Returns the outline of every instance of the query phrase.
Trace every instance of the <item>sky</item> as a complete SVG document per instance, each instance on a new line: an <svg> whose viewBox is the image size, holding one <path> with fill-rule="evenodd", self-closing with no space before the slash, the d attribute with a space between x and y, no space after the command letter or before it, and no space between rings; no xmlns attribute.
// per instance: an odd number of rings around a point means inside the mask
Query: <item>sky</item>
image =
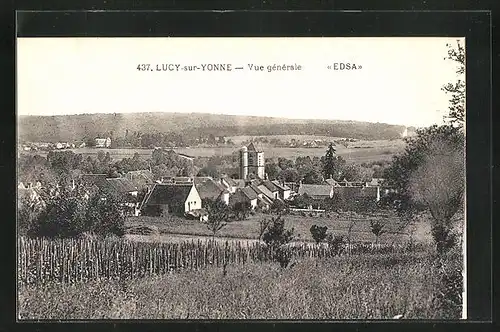
<svg viewBox="0 0 500 332"><path fill-rule="evenodd" d="M446 59L447 43L456 44L456 38L344 38L317 37L311 38L165 38L17 38L17 115L60 115L67 114L152 112L209 113L281 117L301 119L322 119L367 121L420 127L440 123L447 111L449 97L440 89L444 83L457 81L456 64ZM196 65L200 68L202 64L232 64L233 71L156 71L157 64L161 69L163 64ZM301 70L267 72L267 65L301 65ZM328 69L335 63L351 63L362 67L355 70L338 70ZM265 67L263 72L249 69L249 64ZM139 64L150 64L150 70L142 71L137 69Z"/></svg>

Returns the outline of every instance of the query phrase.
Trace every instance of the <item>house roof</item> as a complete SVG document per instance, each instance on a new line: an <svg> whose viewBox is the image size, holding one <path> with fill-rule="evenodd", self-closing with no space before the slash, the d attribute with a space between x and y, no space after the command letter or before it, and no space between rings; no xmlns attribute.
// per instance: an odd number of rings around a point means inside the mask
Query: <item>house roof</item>
<svg viewBox="0 0 500 332"><path fill-rule="evenodd" d="M269 180L265 180L261 183L270 191L272 192L276 192L278 191L278 187L271 181Z"/></svg>
<svg viewBox="0 0 500 332"><path fill-rule="evenodd" d="M196 157L191 156L181 153L177 153L178 156L183 158L192 160Z"/></svg>
<svg viewBox="0 0 500 332"><path fill-rule="evenodd" d="M258 189L266 196L271 199L275 198L274 197L273 193L264 185L262 184L258 186Z"/></svg>
<svg viewBox="0 0 500 332"><path fill-rule="evenodd" d="M131 177L133 177L139 176L140 177L145 177L149 179L153 180L154 176L152 172L148 170L136 170L134 171L130 171L125 174Z"/></svg>
<svg viewBox="0 0 500 332"><path fill-rule="evenodd" d="M107 189L111 191L111 193L118 194L124 194L136 191L138 191L138 189L134 184L133 182L126 178L107 178L106 181Z"/></svg>
<svg viewBox="0 0 500 332"><path fill-rule="evenodd" d="M226 177L222 177L223 180L231 186L236 187L238 184L235 179L232 178L228 176L224 176Z"/></svg>
<svg viewBox="0 0 500 332"><path fill-rule="evenodd" d="M261 197L258 197L258 201L266 205L272 205L272 201L266 196L265 195Z"/></svg>
<svg viewBox="0 0 500 332"><path fill-rule="evenodd" d="M246 180L241 179L237 179L235 180L236 186L236 187L240 188L244 188L246 184L245 181Z"/></svg>
<svg viewBox="0 0 500 332"><path fill-rule="evenodd" d="M378 188L376 187L335 187L333 192L343 195L343 197L347 199L360 198L364 197L367 198L376 198L377 196Z"/></svg>
<svg viewBox="0 0 500 332"><path fill-rule="evenodd" d="M262 152L263 150L260 145L254 142L251 142L251 143L247 145L247 151L254 152Z"/></svg>
<svg viewBox="0 0 500 332"><path fill-rule="evenodd" d="M310 196L330 196L330 195L332 188L330 185L323 185L305 184L301 184L299 188L298 193L299 195L306 194Z"/></svg>
<svg viewBox="0 0 500 332"><path fill-rule="evenodd" d="M279 189L284 191L289 190L290 190L292 189L285 184L284 183L282 184L277 180L272 181L272 183Z"/></svg>
<svg viewBox="0 0 500 332"><path fill-rule="evenodd" d="M174 204L184 204L193 186L192 184L187 185L173 184L155 184L150 194L147 198L145 204L159 205Z"/></svg>
<svg viewBox="0 0 500 332"><path fill-rule="evenodd" d="M329 185L334 186L338 186L338 182L333 179L329 178L330 179L326 179L325 182Z"/></svg>
<svg viewBox="0 0 500 332"><path fill-rule="evenodd" d="M107 174L82 174L80 175L80 179L84 184L91 185L95 185L99 187L105 184L107 176Z"/></svg>
<svg viewBox="0 0 500 332"><path fill-rule="evenodd" d="M133 184L139 188L140 187L144 187L154 182L154 177L152 173L148 170L140 170L136 171L131 171L127 173L126 173L125 177L130 180Z"/></svg>
<svg viewBox="0 0 500 332"><path fill-rule="evenodd" d="M245 187L240 189L241 191L248 199L253 200L258 198L258 197L257 193L251 188L249 187Z"/></svg>
<svg viewBox="0 0 500 332"><path fill-rule="evenodd" d="M250 183L252 184L250 184L246 187L249 188L254 191L257 195L261 195L264 194L259 188L256 184Z"/></svg>
<svg viewBox="0 0 500 332"><path fill-rule="evenodd" d="M196 184L196 187L198 191L201 198L204 199L208 198L211 199L216 199L222 195L224 193L228 193L228 191L220 184L212 180L208 180L201 183Z"/></svg>

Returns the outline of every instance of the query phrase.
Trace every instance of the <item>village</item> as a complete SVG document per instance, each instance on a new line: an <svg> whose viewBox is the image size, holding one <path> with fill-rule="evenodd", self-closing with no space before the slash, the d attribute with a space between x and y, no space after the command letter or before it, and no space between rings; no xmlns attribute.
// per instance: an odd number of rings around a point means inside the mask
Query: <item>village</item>
<svg viewBox="0 0 500 332"><path fill-rule="evenodd" d="M119 202L125 214L131 216L144 216L165 217L169 215L203 221L207 221L208 215L203 203L208 200L213 201L220 200L233 210L244 208L251 210L268 211L275 205L286 206L295 211L304 211L325 212L323 202L336 196L348 201L357 202L361 200L365 202L377 203L383 195L389 193L390 189L384 186L382 178L373 178L369 181L337 181L332 178L325 179L319 183L303 183L302 179L296 182L288 182L277 179L271 180L265 170L265 153L258 143L251 143L237 150L238 176L223 174L217 177L207 176L184 176L156 177L150 169L133 170L117 177L111 177L107 174L80 174L70 180L70 189L75 189L77 184L85 186L90 193L100 191L113 195ZM19 197L27 197L34 202L43 205L44 189L40 181L26 183L19 182L18 189ZM109 139L96 139L96 146L108 147L111 143ZM193 157L167 150L181 159L193 163ZM305 197L309 199L304 205L304 200L296 199L298 197Z"/></svg>

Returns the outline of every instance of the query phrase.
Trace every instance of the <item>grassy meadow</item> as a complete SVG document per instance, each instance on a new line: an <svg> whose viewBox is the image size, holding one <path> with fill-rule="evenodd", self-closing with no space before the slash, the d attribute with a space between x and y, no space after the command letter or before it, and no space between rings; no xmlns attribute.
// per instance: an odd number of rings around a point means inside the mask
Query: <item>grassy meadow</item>
<svg viewBox="0 0 500 332"><path fill-rule="evenodd" d="M264 262L241 265L230 265L226 268L212 266L198 271L189 270L129 280L94 280L69 284L59 283L49 283L41 285L24 285L19 288L18 301L20 319L191 319L325 319L329 320L352 319L391 319L396 315L404 315L402 319L460 319L459 287L452 287L448 277L459 278L460 257L451 255L445 259L444 268L440 267L438 260L425 253L412 254L348 256L325 259L304 259L291 268L281 269L277 263ZM443 298L443 293L452 294Z"/></svg>
<svg viewBox="0 0 500 332"><path fill-rule="evenodd" d="M350 217L345 214L332 213L327 215L317 216L285 215L285 228L294 228L295 241L308 242L314 241L309 230L312 225L327 226L329 231L336 235L348 236L348 229L352 224L351 235L351 240L358 242L375 242L375 237L371 231L370 221L381 221L387 233L380 236L378 242L383 243L406 243L410 238L407 230L403 232L397 232L400 221L398 217L380 214L371 216L357 215ZM126 227L154 226L158 228L160 234L153 237L157 241L171 241L174 234L182 239L213 236L206 225L196 220L187 220L183 218L173 217L164 218L140 216L141 217L127 217ZM230 222L217 233L217 237L228 239L258 239L260 230L259 221L264 218L269 218L273 216L260 213L256 213L245 220ZM431 242L430 228L429 224L423 221L416 223L412 236L416 241L427 243ZM130 239L147 240L143 236L138 236Z"/></svg>

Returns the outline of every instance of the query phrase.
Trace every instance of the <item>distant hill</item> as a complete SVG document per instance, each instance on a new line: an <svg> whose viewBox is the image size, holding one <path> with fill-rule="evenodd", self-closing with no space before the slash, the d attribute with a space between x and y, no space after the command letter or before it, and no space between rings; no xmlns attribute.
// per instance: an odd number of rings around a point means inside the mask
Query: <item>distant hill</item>
<svg viewBox="0 0 500 332"><path fill-rule="evenodd" d="M320 135L336 137L343 137L372 140L393 139L400 138L405 126L352 121L285 119L281 118L197 113L164 113L150 112L148 113L84 114L80 115L44 116L20 116L18 120L18 132L20 141L43 142L72 141L111 133L115 137L123 137L127 131L131 133L136 132L146 133L163 132L172 132L193 137L205 136L211 134L216 136L261 135Z"/></svg>

